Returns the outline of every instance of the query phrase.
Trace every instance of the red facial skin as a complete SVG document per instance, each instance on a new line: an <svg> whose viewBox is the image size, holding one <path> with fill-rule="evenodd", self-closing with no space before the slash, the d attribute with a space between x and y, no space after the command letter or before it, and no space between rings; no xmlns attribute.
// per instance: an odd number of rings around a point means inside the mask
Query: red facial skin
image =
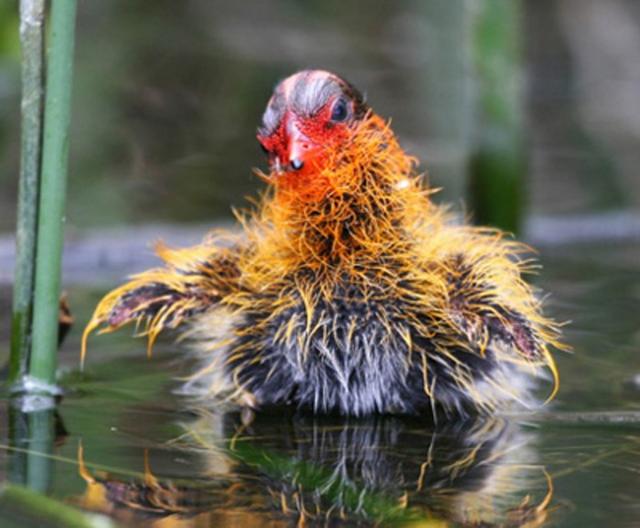
<svg viewBox="0 0 640 528"><path fill-rule="evenodd" d="M269 136L258 135L257 138L267 152L272 173L279 176L280 183L289 182L296 185L325 168L327 149L348 138L349 119L338 122L331 119L333 108L336 103L336 99L332 99L323 106L312 117L303 117L298 115L290 109L286 111L277 129ZM353 103L349 102L349 115L353 114Z"/></svg>

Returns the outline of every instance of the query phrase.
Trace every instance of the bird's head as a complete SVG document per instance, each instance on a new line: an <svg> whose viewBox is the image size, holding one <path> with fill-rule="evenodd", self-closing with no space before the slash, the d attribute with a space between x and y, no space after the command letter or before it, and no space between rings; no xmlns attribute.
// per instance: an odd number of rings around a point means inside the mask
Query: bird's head
<svg viewBox="0 0 640 528"><path fill-rule="evenodd" d="M306 70L291 75L277 85L264 113L261 125L258 130L257 138L268 157L272 173L280 176L287 180L303 179L322 170L326 164L328 153L346 141L358 123L367 116L367 108L362 95L350 84L336 75L322 70Z"/></svg>

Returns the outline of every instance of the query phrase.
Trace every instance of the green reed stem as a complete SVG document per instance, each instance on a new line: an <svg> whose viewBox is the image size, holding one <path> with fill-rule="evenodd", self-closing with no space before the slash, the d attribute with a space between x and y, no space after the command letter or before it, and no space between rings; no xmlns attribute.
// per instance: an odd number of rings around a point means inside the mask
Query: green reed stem
<svg viewBox="0 0 640 528"><path fill-rule="evenodd" d="M45 0L20 0L20 36L22 51L22 131L21 158L16 237L16 255L11 337L11 350L9 374L9 383L14 384L22 374L26 373L29 355L32 310L38 203L39 178L40 174L44 72L43 67L44 41L44 8Z"/></svg>
<svg viewBox="0 0 640 528"><path fill-rule="evenodd" d="M68 157L69 135L76 0L56 0L51 3L50 33L47 55L47 75L41 181L37 240L32 345L29 370L31 376L51 385L55 380L56 359L58 342L58 321L62 248L63 244L64 214Z"/></svg>

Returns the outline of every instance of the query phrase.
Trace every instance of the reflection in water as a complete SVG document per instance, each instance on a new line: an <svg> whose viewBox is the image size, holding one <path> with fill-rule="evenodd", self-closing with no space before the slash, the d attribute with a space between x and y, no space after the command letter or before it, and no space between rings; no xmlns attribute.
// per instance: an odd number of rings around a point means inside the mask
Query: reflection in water
<svg viewBox="0 0 640 528"><path fill-rule="evenodd" d="M121 522L147 526L288 525L292 523L330 525L341 522L372 524L413 524L423 526L540 526L546 521L552 488L542 467L536 464L532 433L523 430L519 425L496 419L430 426L417 419L402 417L374 417L358 420L290 414L266 415L206 414L184 426L185 434L168 445L174 457L186 453L195 458L191 468L195 474L188 479L155 477L146 452L140 454L145 458L145 477L133 481L103 472L87 470L80 450L80 474L88 484L84 495L73 500L82 507L112 515Z"/></svg>
<svg viewBox="0 0 640 528"><path fill-rule="evenodd" d="M34 491L41 493L50 492L53 475L53 462L51 456L55 446L61 444L66 436L66 432L60 416L54 408L36 409L24 413L16 406L9 406L8 411L8 438L11 454L8 460L8 480L13 484L27 487Z"/></svg>

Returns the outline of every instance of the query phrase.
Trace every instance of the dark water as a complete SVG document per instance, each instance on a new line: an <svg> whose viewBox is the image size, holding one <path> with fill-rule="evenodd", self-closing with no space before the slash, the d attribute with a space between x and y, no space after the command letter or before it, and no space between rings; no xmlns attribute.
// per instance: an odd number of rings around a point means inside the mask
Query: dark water
<svg viewBox="0 0 640 528"><path fill-rule="evenodd" d="M540 414L434 424L420 418L379 417L357 420L314 416L285 410L253 413L199 411L172 392L172 377L182 370L179 347L164 342L151 362L145 359L143 343L130 340L126 332L91 340L89 369L81 375L74 370L79 328L75 329L63 352L65 397L55 410L23 413L4 405L0 458L2 480L24 485L60 502L105 515L124 526L285 526L296 525L529 526L638 526L640 522L640 396L637 313L640 302L640 248L631 246L584 246L561 250L550 248L541 255L546 267L538 282L554 295L547 301L551 312L572 320L565 333L575 352L558 357L563 386L556 402ZM0 524L10 526L60 526L41 514L6 495L0 497ZM87 313L99 292L81 289L70 292L82 305L77 313Z"/></svg>

